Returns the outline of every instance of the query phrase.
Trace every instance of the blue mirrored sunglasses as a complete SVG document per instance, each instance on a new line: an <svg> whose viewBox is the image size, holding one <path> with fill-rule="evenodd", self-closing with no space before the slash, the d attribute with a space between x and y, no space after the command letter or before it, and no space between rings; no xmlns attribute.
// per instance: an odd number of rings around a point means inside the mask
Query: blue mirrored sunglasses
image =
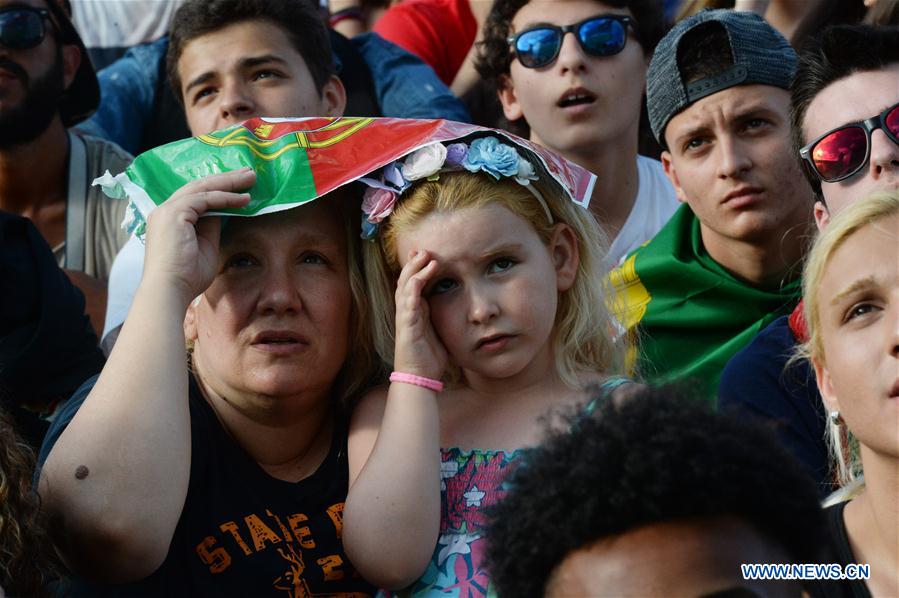
<svg viewBox="0 0 899 598"><path fill-rule="evenodd" d="M604 14L591 17L575 24L565 26L541 25L523 31L507 39L520 63L527 68L541 68L554 62L559 55L565 34L570 32L574 34L584 52L590 55L600 57L611 56L621 52L626 45L628 34L628 27L634 27L634 20L629 16L613 14Z"/></svg>

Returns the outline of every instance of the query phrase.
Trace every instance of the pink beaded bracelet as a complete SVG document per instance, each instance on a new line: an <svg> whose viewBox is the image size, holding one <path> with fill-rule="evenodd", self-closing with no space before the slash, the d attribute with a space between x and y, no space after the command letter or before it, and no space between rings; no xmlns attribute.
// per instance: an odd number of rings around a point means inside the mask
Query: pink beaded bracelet
<svg viewBox="0 0 899 598"><path fill-rule="evenodd" d="M389 380L392 382L399 382L414 385L438 392L442 392L444 389L444 383L438 380L406 373L398 372L395 371L390 374Z"/></svg>

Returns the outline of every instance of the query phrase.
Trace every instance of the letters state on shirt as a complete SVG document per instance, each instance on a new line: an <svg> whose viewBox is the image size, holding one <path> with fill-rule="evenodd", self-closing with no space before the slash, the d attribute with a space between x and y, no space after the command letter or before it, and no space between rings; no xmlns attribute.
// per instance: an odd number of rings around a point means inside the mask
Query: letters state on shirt
<svg viewBox="0 0 899 598"><path fill-rule="evenodd" d="M302 513L296 513L283 518L266 509L265 514L248 514L238 521L226 521L218 526L223 535L221 541L212 535L205 537L196 547L196 553L212 574L221 574L230 567L234 558L245 558L271 546L277 545L277 552L285 562L285 574L275 582L276 589L288 589L302 582L301 576L308 567L317 566L322 570L324 581L335 581L356 573L340 554L327 555L316 558L314 563L306 563L303 557L303 549L310 550L316 548L316 542L308 525L309 517ZM326 511L333 524L338 540L342 535L342 514L344 502L331 505Z"/></svg>

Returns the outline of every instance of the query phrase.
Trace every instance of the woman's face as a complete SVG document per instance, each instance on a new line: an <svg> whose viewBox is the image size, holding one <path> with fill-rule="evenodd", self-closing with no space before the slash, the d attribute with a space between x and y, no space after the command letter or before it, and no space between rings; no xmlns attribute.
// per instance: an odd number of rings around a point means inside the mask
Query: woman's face
<svg viewBox="0 0 899 598"><path fill-rule="evenodd" d="M819 388L828 410L838 410L849 428L869 450L899 457L899 337L899 214L863 227L847 239L832 255L818 288L819 323L824 355L815 365Z"/></svg>
<svg viewBox="0 0 899 598"><path fill-rule="evenodd" d="M218 274L206 292L189 308L185 323L187 337L194 340L194 364L205 386L244 413L260 410L265 414L279 413L297 403L277 400L301 395L300 409L326 397L348 353L352 298L348 276L346 234L337 210L324 201L291 210L253 218L232 218L223 234Z"/></svg>

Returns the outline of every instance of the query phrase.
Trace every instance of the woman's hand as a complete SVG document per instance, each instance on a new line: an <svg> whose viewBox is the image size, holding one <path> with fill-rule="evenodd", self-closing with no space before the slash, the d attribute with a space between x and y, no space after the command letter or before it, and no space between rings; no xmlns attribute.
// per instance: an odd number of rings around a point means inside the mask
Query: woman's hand
<svg viewBox="0 0 899 598"><path fill-rule="evenodd" d="M430 258L428 252L413 252L400 274L395 297L396 309L396 340L394 360L394 367L396 371L437 379L443 375L447 361L447 352L436 334L430 320L427 301L421 296L424 289L437 270L438 263Z"/></svg>
<svg viewBox="0 0 899 598"><path fill-rule="evenodd" d="M248 168L212 175L188 183L175 192L167 201L151 212L148 219L144 279L162 279L164 283L174 285L183 290L185 300L189 301L204 291L211 283L217 271L220 234L220 217L201 217L206 211L242 207L249 202L250 194L238 192L250 188L255 181L255 172Z"/></svg>

